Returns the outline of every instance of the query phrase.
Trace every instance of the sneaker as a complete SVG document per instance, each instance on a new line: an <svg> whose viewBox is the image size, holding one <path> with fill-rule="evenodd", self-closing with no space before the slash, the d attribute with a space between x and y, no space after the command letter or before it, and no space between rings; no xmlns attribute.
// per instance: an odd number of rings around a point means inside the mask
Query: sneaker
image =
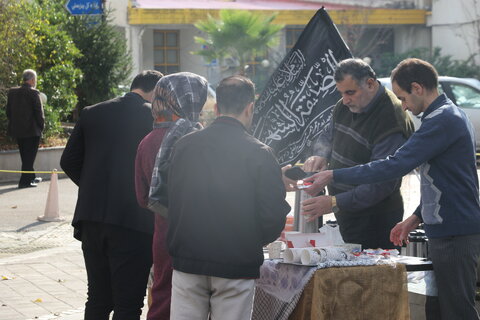
<svg viewBox="0 0 480 320"><path fill-rule="evenodd" d="M26 188L35 187L39 186L34 182L30 182L32 183L24 185L19 185L18 188L21 189Z"/></svg>
<svg viewBox="0 0 480 320"><path fill-rule="evenodd" d="M37 184L41 182L42 182L42 178L40 177L36 177L32 182L32 183Z"/></svg>

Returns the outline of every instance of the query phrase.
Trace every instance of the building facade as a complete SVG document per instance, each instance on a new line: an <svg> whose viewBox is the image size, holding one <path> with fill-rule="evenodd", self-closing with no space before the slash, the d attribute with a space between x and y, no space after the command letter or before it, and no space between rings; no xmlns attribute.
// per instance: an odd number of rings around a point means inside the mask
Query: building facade
<svg viewBox="0 0 480 320"><path fill-rule="evenodd" d="M328 2L315 0L179 0L175 1L163 0L107 0L106 5L114 10L114 23L125 32L134 62L134 72L146 69L156 69L166 74L181 71L189 71L204 75L213 85L220 80L220 66L214 61L206 62L201 56L190 54L202 48L194 40L194 36L206 36L193 25L199 21L205 19L210 15L216 17L221 9L253 10L267 14L278 13L274 23L286 25L281 32L279 45L270 52L269 56L257 61L252 61L252 71L261 73L271 66L269 59L277 62L295 42L304 27L317 10L324 6L346 40L355 56L362 58L368 57L374 64L383 52L401 53L414 48L424 47L428 48L441 47L444 54L450 54L456 59L465 59L479 51L480 35L480 19L479 0L458 0L454 2L446 0L367 0L363 1L341 0Z"/></svg>
<svg viewBox="0 0 480 320"><path fill-rule="evenodd" d="M452 55L455 59L464 60L473 55L477 64L480 64L480 0L459 0L455 1L441 0L434 0L432 3L432 13L427 25L431 29L432 39L432 46L442 48L442 53Z"/></svg>

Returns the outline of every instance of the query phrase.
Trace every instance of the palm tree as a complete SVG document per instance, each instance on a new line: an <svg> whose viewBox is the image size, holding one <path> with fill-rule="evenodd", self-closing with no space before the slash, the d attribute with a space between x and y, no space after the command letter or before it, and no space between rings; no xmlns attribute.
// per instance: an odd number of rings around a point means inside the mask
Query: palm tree
<svg viewBox="0 0 480 320"><path fill-rule="evenodd" d="M278 41L277 33L285 26L272 23L277 14L266 16L248 11L236 10L221 10L219 14L219 19L216 19L209 15L207 19L194 24L198 29L206 33L207 37L195 37L195 41L204 46L204 49L191 53L203 56L209 62L217 58L221 66L225 66L225 59L229 58L236 62L236 71L243 75L247 63L255 58L255 55L264 53L267 49L276 45Z"/></svg>

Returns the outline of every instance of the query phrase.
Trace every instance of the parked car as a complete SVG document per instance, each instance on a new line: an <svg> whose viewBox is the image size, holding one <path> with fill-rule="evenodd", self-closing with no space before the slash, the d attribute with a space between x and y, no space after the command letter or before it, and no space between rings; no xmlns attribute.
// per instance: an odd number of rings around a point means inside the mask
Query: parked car
<svg viewBox="0 0 480 320"><path fill-rule="evenodd" d="M472 78L457 78L455 77L439 76L439 92L444 93L458 106L468 115L475 129L476 141L476 146L477 150L480 150L480 81ZM390 78L380 78L378 79L386 88L392 89ZM416 130L420 126L421 120L420 122L421 115L415 116L410 113L414 122Z"/></svg>

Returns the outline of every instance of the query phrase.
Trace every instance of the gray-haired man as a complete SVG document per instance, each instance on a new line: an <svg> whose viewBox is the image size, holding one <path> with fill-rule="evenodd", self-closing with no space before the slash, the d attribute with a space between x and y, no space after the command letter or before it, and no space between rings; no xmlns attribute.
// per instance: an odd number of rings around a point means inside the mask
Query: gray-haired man
<svg viewBox="0 0 480 320"><path fill-rule="evenodd" d="M39 91L35 89L37 81L37 75L34 70L28 69L23 72L23 84L19 87L11 88L8 93L6 109L6 114L9 121L8 126L8 134L17 140L22 163L21 171L34 171L33 165L35 160L45 122L43 108ZM23 172L18 185L19 188L36 187L36 182L41 178L36 179L35 174Z"/></svg>
<svg viewBox="0 0 480 320"><path fill-rule="evenodd" d="M344 168L387 157L403 144L413 132L413 124L410 118L401 108L401 103L391 91L385 88L377 81L375 71L361 59L348 59L340 62L335 72L336 86L342 97L334 109L331 121L315 145L314 156L306 160L304 167L304 171L317 171L327 168L331 169ZM346 242L362 244L363 248L394 248L393 244L389 241L389 230L403 218L403 201L400 193L401 179L397 179L375 184L363 184L357 185L332 183L328 186L329 196L318 196L304 201L302 205L303 213L312 219L333 211L338 222L342 236Z"/></svg>

